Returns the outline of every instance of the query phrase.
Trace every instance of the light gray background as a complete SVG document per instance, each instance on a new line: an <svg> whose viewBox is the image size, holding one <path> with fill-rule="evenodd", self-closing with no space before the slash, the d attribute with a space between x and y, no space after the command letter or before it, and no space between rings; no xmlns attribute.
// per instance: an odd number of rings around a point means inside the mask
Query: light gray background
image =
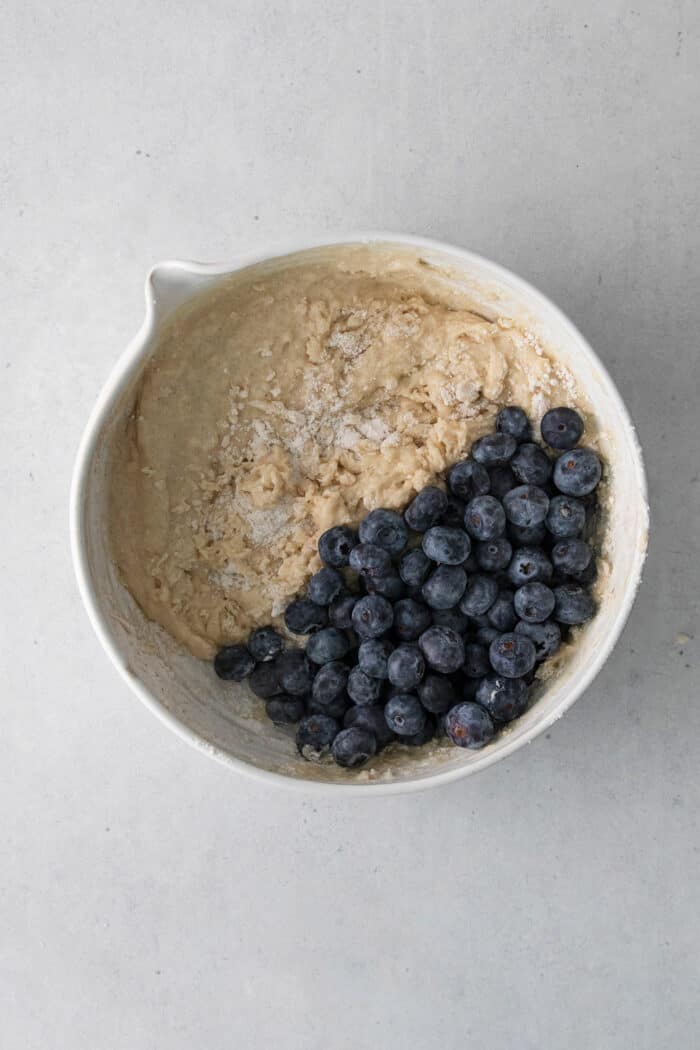
<svg viewBox="0 0 700 1050"><path fill-rule="evenodd" d="M12 0L3 23L0 164L2 277L0 282L2 714L0 729L0 1044L2 1050L272 1047L295 1050L487 1047L491 1050L689 1047L697 1042L700 701L698 697L698 437L700 8L693 0L621 2L245 2L167 3L160 0L42 4ZM525 275L568 311L607 363L638 425L650 479L653 534L644 583L624 636L596 684L549 735L485 773L443 790L376 801L314 801L251 783L201 756L165 730L128 692L99 648L76 594L67 546L67 495L73 456L87 414L115 358L141 322L145 269L162 256L214 260L294 233L354 227L412 231L466 245Z"/></svg>

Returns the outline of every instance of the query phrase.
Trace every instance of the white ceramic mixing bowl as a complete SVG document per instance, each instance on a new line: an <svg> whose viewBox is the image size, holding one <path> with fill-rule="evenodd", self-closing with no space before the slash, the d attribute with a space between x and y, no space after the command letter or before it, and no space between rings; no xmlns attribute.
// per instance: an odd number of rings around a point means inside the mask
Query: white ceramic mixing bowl
<svg viewBox="0 0 700 1050"><path fill-rule="evenodd" d="M276 251L253 251L222 266L170 261L155 266L146 280L146 320L112 372L91 415L79 449L72 484L70 526L73 557L81 595L93 625L107 653L135 693L157 715L184 738L229 766L267 781L312 791L372 794L404 791L445 783L489 766L545 731L584 692L607 659L624 626L638 586L647 544L648 516L643 465L633 426L612 380L591 347L561 311L533 287L501 267L467 251L421 238L371 233L279 246ZM110 447L116 424L132 408L134 388L164 323L178 307L225 276L245 266L332 244L396 244L417 249L428 262L449 268L486 309L526 322L571 371L592 405L599 425L611 500L606 539L612 571L596 618L585 628L562 672L546 686L539 701L483 751L466 751L455 748L394 749L376 759L373 767L352 773L332 765L308 763L297 755L291 733L274 727L265 718L262 704L244 687L218 681L209 664L195 659L143 615L120 582L107 546L106 511Z"/></svg>

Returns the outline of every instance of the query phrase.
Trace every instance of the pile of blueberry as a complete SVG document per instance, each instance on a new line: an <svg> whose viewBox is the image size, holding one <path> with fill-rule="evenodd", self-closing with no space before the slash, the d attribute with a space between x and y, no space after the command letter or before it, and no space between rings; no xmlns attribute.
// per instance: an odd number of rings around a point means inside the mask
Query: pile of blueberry
<svg viewBox="0 0 700 1050"><path fill-rule="evenodd" d="M460 747L481 748L492 739L498 727L524 713L537 664L552 656L570 627L590 620L596 608L588 588L595 578L595 559L584 536L593 533L601 462L591 450L576 446L584 431L581 416L570 408L554 408L541 419L541 436L554 455L532 441L529 421L521 408L507 406L497 416L497 431L475 441L469 457L451 466L446 477L447 491L431 485L420 491L404 511L373 509L355 530L345 524L332 527L319 538L318 549L324 566L310 578L306 595L291 602L283 617L289 633L308 636L306 648L286 648L282 635L271 626L253 631L247 644L222 647L215 659L215 672L225 680L247 680L253 693L266 701L267 715L278 725L297 724L297 747L305 758L318 760L330 754L340 766L357 767L392 741L418 747L440 733Z"/></svg>

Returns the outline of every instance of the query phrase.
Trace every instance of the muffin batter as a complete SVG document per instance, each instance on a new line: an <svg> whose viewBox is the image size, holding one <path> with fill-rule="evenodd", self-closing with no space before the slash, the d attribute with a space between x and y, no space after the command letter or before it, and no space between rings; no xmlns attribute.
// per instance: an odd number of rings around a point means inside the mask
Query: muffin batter
<svg viewBox="0 0 700 1050"><path fill-rule="evenodd" d="M134 406L117 441L111 481L110 528L115 557L127 587L148 617L158 622L195 655L209 659L220 644L245 639L252 627L272 622L320 564L315 548L319 534L334 524L356 522L374 507L399 508L466 452L473 440L490 429L499 406L517 403L536 421L553 405L578 403L572 378L527 332L505 318L486 318L455 283L423 263L413 251L349 246L237 273L177 313L165 329L138 385Z"/></svg>

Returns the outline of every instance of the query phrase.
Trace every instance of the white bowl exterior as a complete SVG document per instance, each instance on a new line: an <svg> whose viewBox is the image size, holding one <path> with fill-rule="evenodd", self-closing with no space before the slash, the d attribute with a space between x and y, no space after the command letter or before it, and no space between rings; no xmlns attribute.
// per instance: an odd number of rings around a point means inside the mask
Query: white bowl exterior
<svg viewBox="0 0 700 1050"><path fill-rule="evenodd" d="M139 697L170 726L194 744L228 764L265 779L303 789L365 794L408 790L443 783L482 768L507 755L545 730L581 695L604 664L624 625L638 586L646 550L648 523L645 480L640 450L626 409L609 375L580 333L549 300L515 275L471 253L425 239L388 234L360 234L282 246L275 251L251 253L223 266L170 261L155 266L146 280L147 315L142 328L122 356L104 388L90 418L77 456L71 496L71 543L80 590L92 622L108 654ZM306 763L296 753L291 735L265 721L261 704L242 686L233 704L230 685L218 681L207 664L194 658L157 626L145 618L120 581L110 555L105 527L110 440L115 424L130 407L135 386L163 323L177 307L224 276L255 263L334 244L353 243L397 244L418 249L427 260L457 271L482 304L527 323L572 371L604 425L600 438L612 490L607 532L611 574L598 615L585 630L561 673L550 682L538 702L482 753L444 747L436 751L412 751L398 760L379 759L376 772L349 774L335 766Z"/></svg>

